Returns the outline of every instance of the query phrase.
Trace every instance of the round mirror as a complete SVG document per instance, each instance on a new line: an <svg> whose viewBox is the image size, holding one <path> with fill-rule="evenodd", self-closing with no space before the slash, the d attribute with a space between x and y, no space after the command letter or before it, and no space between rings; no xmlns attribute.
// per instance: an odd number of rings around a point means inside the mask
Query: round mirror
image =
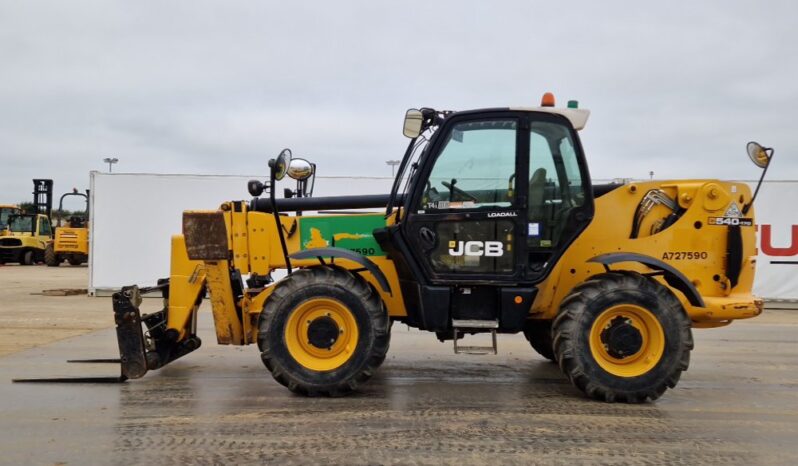
<svg viewBox="0 0 798 466"><path fill-rule="evenodd" d="M275 180L282 180L286 174L287 170L292 158L291 150L287 148L282 150L275 161L273 167Z"/></svg>
<svg viewBox="0 0 798 466"><path fill-rule="evenodd" d="M295 158L290 161L287 171L287 175L291 178L299 181L304 180L310 177L313 173L313 168L311 164L307 160L300 158Z"/></svg>
<svg viewBox="0 0 798 466"><path fill-rule="evenodd" d="M767 152L767 149L763 147L758 143L752 141L747 144L747 152L749 157L755 165L761 168L765 168L768 164L770 158Z"/></svg>
<svg viewBox="0 0 798 466"><path fill-rule="evenodd" d="M422 133L423 116L422 111L415 109L407 110L404 122L403 135L409 138L416 138Z"/></svg>

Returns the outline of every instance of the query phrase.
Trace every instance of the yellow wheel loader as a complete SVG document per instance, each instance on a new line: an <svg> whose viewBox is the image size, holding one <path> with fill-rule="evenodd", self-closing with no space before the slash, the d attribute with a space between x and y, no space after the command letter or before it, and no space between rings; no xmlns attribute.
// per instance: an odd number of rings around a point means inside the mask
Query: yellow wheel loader
<svg viewBox="0 0 798 466"><path fill-rule="evenodd" d="M217 211L185 211L182 234L172 237L171 276L148 288L127 286L113 296L122 374L117 380L140 377L198 348L197 311L208 291L219 345L258 345L261 359L276 381L299 394L336 396L352 392L372 376L386 357L392 321L434 333L440 341L453 340L455 353L496 353L497 335L523 332L535 350L558 364L568 379L591 399L633 403L654 400L676 385L693 349L692 329L722 326L761 314L764 303L751 294L755 264L754 195L744 183L713 180L646 181L623 184L592 184L578 133L586 124L589 113L572 100L565 108L554 106L553 96L546 94L540 107L491 109L453 112L425 108L407 111L403 133L410 139L390 194L310 198L308 187L316 167L286 150L270 162L270 180L249 182L252 202L225 201ZM161 311L141 315L142 293L161 291L166 305ZM751 142L748 155L766 170L774 151ZM276 199L277 183L287 174L299 184L283 198ZM491 335L491 346L466 346L464 339L479 333ZM356 211L379 207L377 214ZM281 279L273 277L277 270L288 273Z"/></svg>
<svg viewBox="0 0 798 466"><path fill-rule="evenodd" d="M70 265L78 266L88 261L89 247L89 192L81 193L74 189L73 191L63 194L59 200L58 223L55 228L53 241L47 244L44 254L44 260L47 265L53 267L59 266L65 259ZM62 227L63 203L65 197L76 196L85 199L85 215L78 214L70 216L65 225Z"/></svg>
<svg viewBox="0 0 798 466"><path fill-rule="evenodd" d="M24 213L19 210L15 213L11 213L6 219L7 224L0 237L0 264L11 263L18 263L22 265L31 265L44 260L44 254L47 246L52 240L52 229L50 220L52 188L52 180L46 179L34 179L34 194L33 211L29 213Z"/></svg>

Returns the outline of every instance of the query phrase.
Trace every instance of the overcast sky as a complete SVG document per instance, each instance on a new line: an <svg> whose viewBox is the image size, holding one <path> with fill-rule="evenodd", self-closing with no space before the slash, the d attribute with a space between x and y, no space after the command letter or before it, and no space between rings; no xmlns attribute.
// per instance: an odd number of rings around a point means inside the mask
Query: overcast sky
<svg viewBox="0 0 798 466"><path fill-rule="evenodd" d="M456 1L348 2L68 1L0 0L0 202L29 201L33 177L54 178L56 196L73 187L88 188L90 170L108 170L101 160L112 155L120 160L114 171L167 173L266 174L266 161L284 147L318 163L320 175L391 175L386 160L400 157L406 143L400 131L405 109L422 106L454 110L498 106L538 105L542 92L553 91L560 105L573 98L593 112L582 137L594 178L647 177L652 170L657 178L709 177L751 179L759 174L745 155L745 143L752 139L776 148L772 179L798 179L798 139L793 118L798 103L797 2L616 2Z"/></svg>

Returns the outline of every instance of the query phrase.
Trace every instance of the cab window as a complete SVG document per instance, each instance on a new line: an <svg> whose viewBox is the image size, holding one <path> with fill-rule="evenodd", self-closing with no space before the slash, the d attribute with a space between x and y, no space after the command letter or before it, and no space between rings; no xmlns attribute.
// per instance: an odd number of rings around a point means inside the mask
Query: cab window
<svg viewBox="0 0 798 466"><path fill-rule="evenodd" d="M11 216L9 219L9 224L8 224L10 231L14 232L23 233L32 233L34 229L33 217L28 215L23 216Z"/></svg>
<svg viewBox="0 0 798 466"><path fill-rule="evenodd" d="M5 226L8 222L8 217L12 214L13 210L8 208L0 208L0 229L4 228Z"/></svg>
<svg viewBox="0 0 798 466"><path fill-rule="evenodd" d="M445 145L438 156L428 180L418 209L429 212L439 210L469 208L485 208L490 209L510 207L514 201L514 183L516 163L516 132L517 124L515 120L491 120L460 123L454 126L446 137Z"/></svg>
<svg viewBox="0 0 798 466"><path fill-rule="evenodd" d="M51 226L49 220L45 218L40 218L39 221L39 235L44 236L51 236L52 232L51 230Z"/></svg>
<svg viewBox="0 0 798 466"><path fill-rule="evenodd" d="M540 250L544 251L556 248L559 244L569 216L574 208L582 206L586 200L574 142L569 128L559 123L537 121L530 124L530 175L528 205L528 245L531 251ZM545 260L546 254L540 259Z"/></svg>

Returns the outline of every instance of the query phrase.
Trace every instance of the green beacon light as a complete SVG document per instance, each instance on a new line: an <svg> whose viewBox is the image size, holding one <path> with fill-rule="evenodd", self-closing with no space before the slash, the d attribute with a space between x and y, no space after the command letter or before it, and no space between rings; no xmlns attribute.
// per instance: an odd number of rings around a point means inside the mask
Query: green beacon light
<svg viewBox="0 0 798 466"><path fill-rule="evenodd" d="M578 101L576 100L569 100L567 103L567 108L572 109L578 109Z"/></svg>

